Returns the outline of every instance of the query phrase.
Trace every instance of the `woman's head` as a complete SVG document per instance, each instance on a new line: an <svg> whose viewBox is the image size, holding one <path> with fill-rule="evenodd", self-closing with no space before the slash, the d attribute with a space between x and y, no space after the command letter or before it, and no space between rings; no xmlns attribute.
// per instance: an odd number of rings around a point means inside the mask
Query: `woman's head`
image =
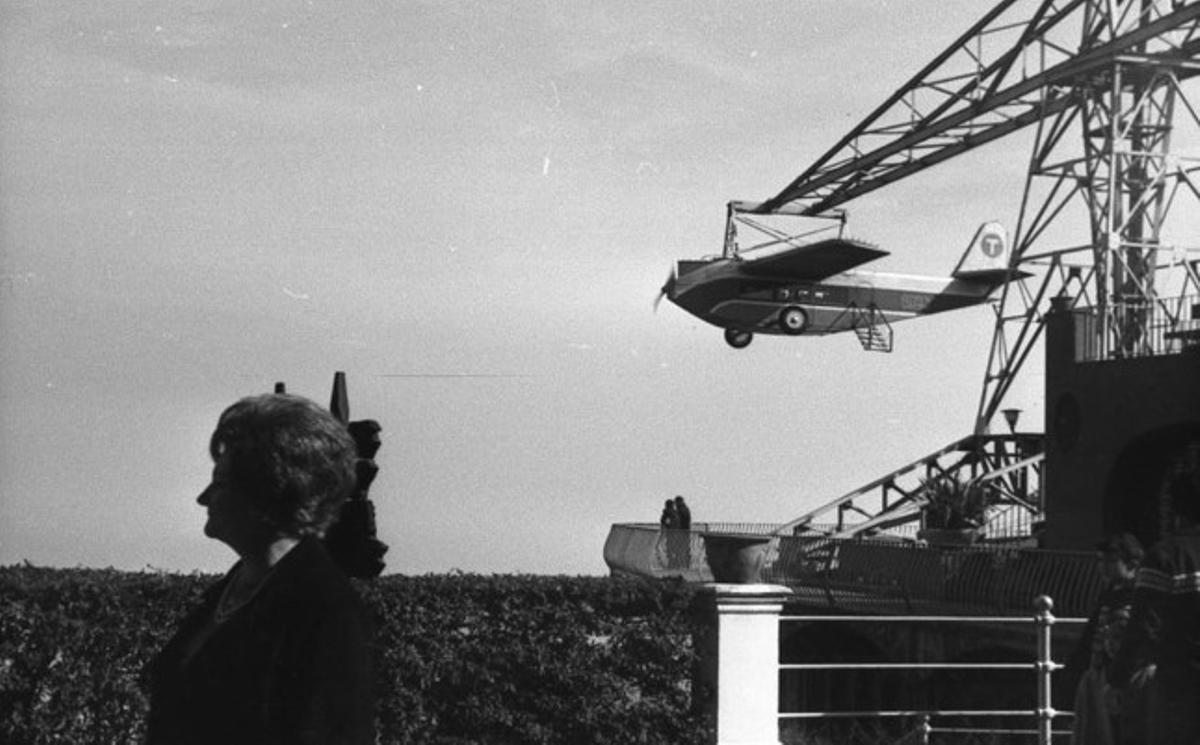
<svg viewBox="0 0 1200 745"><path fill-rule="evenodd" d="M1107 579L1114 582L1130 582L1135 578L1137 569L1141 565L1144 553L1141 543L1133 535L1126 533L1118 533L1110 536L1099 543L1098 548Z"/></svg>
<svg viewBox="0 0 1200 745"><path fill-rule="evenodd" d="M218 494L237 504L235 509L224 511L226 521L252 520L258 524L233 526L234 530L252 528L272 535L294 537L323 534L337 515L342 502L355 486L356 447L345 426L327 411L308 399L286 394L268 394L241 399L222 413L210 441L210 453L215 463L213 483L199 501L210 508L210 525L205 532L224 540L213 528L213 502Z"/></svg>

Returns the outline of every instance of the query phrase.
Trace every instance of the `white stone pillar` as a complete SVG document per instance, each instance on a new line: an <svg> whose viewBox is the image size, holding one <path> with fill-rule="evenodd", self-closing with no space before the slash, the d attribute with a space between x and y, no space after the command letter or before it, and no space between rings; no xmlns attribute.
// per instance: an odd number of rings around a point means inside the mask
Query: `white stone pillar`
<svg viewBox="0 0 1200 745"><path fill-rule="evenodd" d="M716 745L779 745L778 709L779 687L779 621L784 601L790 590L784 586L761 584L709 584L715 596L717 662L716 679Z"/></svg>

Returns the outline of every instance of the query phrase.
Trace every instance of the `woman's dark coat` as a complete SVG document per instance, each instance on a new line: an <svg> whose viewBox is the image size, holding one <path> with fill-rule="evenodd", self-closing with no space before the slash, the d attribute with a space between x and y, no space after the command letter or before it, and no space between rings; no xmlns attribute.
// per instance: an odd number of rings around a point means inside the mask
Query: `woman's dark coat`
<svg viewBox="0 0 1200 745"><path fill-rule="evenodd" d="M369 652L369 623L355 591L316 538L306 538L284 556L253 598L221 624L212 625L213 614L233 571L205 593L202 604L190 613L155 662L148 739L150 745L202 744L219 745L290 743L365 745L374 742L374 719ZM197 649L195 641L212 632Z"/></svg>

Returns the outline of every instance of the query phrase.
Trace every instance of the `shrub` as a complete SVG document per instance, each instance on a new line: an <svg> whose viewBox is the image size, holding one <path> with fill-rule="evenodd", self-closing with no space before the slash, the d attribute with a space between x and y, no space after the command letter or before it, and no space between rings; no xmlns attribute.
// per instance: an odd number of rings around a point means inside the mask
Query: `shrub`
<svg viewBox="0 0 1200 745"><path fill-rule="evenodd" d="M376 621L376 665L380 743L681 743L707 740L707 724L692 713L690 684L695 655L691 644L691 590L684 584L595 577L447 575L391 576L357 584ZM56 742L134 743L142 741L148 700L147 664L214 576L84 569L62 570L24 566L0 567L0 742L33 744Z"/></svg>

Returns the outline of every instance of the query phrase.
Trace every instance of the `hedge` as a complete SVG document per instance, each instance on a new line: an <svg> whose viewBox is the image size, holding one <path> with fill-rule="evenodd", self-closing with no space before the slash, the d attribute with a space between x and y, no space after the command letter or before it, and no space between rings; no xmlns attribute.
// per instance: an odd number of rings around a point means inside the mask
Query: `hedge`
<svg viewBox="0 0 1200 745"><path fill-rule="evenodd" d="M357 586L375 616L379 743L687 743L708 741L712 722L695 713L692 699L694 596L686 584L597 577L495 576L451 574L416 576L389 575ZM147 664L214 576L83 569L62 570L23 565L0 568L0 743L134 743L142 741L148 700Z"/></svg>

